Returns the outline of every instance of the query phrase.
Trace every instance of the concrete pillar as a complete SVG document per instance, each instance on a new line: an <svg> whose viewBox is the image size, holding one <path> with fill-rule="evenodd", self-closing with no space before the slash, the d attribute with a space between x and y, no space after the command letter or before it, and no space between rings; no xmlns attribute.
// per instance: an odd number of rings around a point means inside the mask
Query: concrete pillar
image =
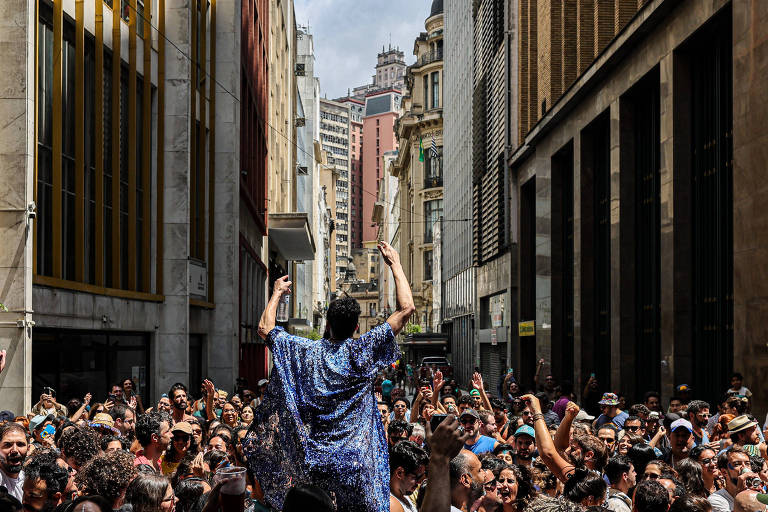
<svg viewBox="0 0 768 512"><path fill-rule="evenodd" d="M611 301L610 325L611 337L611 374L610 389L623 389L622 384L621 322L622 307L621 302L622 274L620 262L621 251L620 192L620 117L619 99L615 99L610 105L610 211L610 265L611 283L610 287Z"/></svg>
<svg viewBox="0 0 768 512"><path fill-rule="evenodd" d="M189 176L191 131L190 126L190 65L190 61L168 42L162 39L159 44L165 45L165 129L162 149L165 153L163 198L164 202L163 239L162 257L163 261L163 290L165 301L160 312L160 326L153 341L153 397L156 401L175 381L187 383L189 363L189 272L188 265L189 245L190 181ZM183 52L191 55L191 13L189 0L165 0L166 35ZM198 384L189 382L194 390Z"/></svg>
<svg viewBox="0 0 768 512"><path fill-rule="evenodd" d="M208 374L218 386L234 389L235 379L239 371L239 234L240 230L239 217L240 141L240 103L218 85L215 89L214 182L215 190L215 202L213 216L215 226L213 239L214 249L214 292L213 301L217 306L212 310L208 342ZM237 50L241 40L241 10L238 2L218 1L215 5L215 42L216 52L215 71L216 81L239 97L240 83L240 54ZM194 387L198 383L189 383Z"/></svg>
<svg viewBox="0 0 768 512"><path fill-rule="evenodd" d="M8 350L5 370L0 375L0 409L8 409L19 415L27 412L31 406L31 327L27 326L32 317L33 221L28 219L27 207L33 200L34 181L35 67L35 0L4 0L0 5L0 79L0 114L3 120L0 130L0 224L0 300L9 310L0 312L0 349ZM16 325L21 320L21 328Z"/></svg>

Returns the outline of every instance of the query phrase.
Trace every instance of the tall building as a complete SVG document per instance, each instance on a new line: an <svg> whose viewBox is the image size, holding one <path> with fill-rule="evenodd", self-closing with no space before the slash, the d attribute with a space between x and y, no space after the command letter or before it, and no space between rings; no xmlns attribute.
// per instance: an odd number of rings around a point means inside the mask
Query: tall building
<svg viewBox="0 0 768 512"><path fill-rule="evenodd" d="M363 226L362 231L362 238L363 246L367 242L376 241L377 229L370 221L377 198L379 183L383 176L383 153L397 149L397 137L394 130L395 123L400 113L402 97L401 92L396 90L383 90L371 93L365 97L365 111L363 119L363 133L366 143L362 145L362 204L354 204L350 206L362 209Z"/></svg>
<svg viewBox="0 0 768 512"><path fill-rule="evenodd" d="M336 280L345 278L348 265L351 261L351 248L349 227L350 217L350 208L357 207L355 199L350 197L350 178L349 173L350 151L349 137L351 124L350 117L350 102L343 103L321 98L320 103L320 139L322 148L327 154L327 164L335 168L337 175L335 186L335 230L336 250L335 254L336 262Z"/></svg>
<svg viewBox="0 0 768 512"><path fill-rule="evenodd" d="M406 65L404 57L404 52L397 48L392 48L391 45L386 49L382 46L382 51L377 56L376 72L372 77L371 83L356 87L347 95L362 102L368 94L384 89L394 89L402 92L405 87L405 83Z"/></svg>
<svg viewBox="0 0 768 512"><path fill-rule="evenodd" d="M434 0L425 23L426 31L420 34L414 44L415 63L407 68L407 79L408 87L403 98L403 115L397 120L396 131L399 142L398 157L393 167L393 173L399 178L400 204L401 257L405 273L411 283L416 311L411 322L421 325L423 331L431 331L436 313L433 309L433 244L434 226L440 223L443 215L443 52L444 18L442 1Z"/></svg>
<svg viewBox="0 0 768 512"><path fill-rule="evenodd" d="M472 219L473 197L468 192L473 188L473 159L472 138L468 136L473 130L472 89L467 85L473 82L473 37L472 4L463 0L445 0L444 87L444 216L448 219ZM468 382L471 377L467 369L475 367L475 269L473 265L473 225L471 220L446 222L441 226L442 331L449 335L452 361L456 369L462 372L461 381Z"/></svg>
<svg viewBox="0 0 768 512"><path fill-rule="evenodd" d="M384 176L380 183L377 201L374 206L374 210L370 221L378 226L377 240L384 240L398 250L400 246L398 237L399 233L400 208L398 192L398 178L393 175L393 168L398 156L398 151L394 150L382 154L384 172ZM388 317L390 313L396 309L395 289L390 269L380 260L378 264L379 300L379 310L384 317Z"/></svg>
<svg viewBox="0 0 768 512"><path fill-rule="evenodd" d="M350 180L349 185L349 198L353 205L349 210L349 228L350 248L362 248L363 219L361 207L364 193L362 188L363 164L363 118L365 102L350 97L335 100L349 105L350 113L350 125L349 146L350 150L349 169Z"/></svg>
<svg viewBox="0 0 768 512"><path fill-rule="evenodd" d="M766 363L763 329L768 278L758 268L768 242L761 227L768 219L763 182L768 108L763 98L768 82L768 49L766 45L768 6L762 2L579 2L520 2L520 147L509 159L518 182L512 192L519 194L520 242L520 310L537 324L528 345L536 349L520 361L521 366L534 365L537 357L552 361L554 373L572 377L578 388L594 372L602 388L626 391L629 400L637 400L645 390L658 389L666 402L677 383L689 383L696 396L716 402L728 385L731 371L741 371L747 384L762 380ZM768 405L765 395L754 394L752 408L761 415ZM575 52L576 70L560 64L573 61Z"/></svg>
<svg viewBox="0 0 768 512"><path fill-rule="evenodd" d="M0 53L0 68L14 83L4 89L0 105L9 114L0 152L0 215L4 243L0 249L0 299L9 311L0 312L0 347L8 350L0 407L24 414L45 385L55 388L60 401L92 391L101 394L113 383L132 376L147 405L153 403L176 381L184 382L195 391L205 374L223 388L234 388L238 373L251 379L266 375L268 361L255 336L256 313L264 304L266 269L263 237L267 226L266 163L269 138L266 125L269 71L264 57L269 46L268 1L192 3L174 0L137 2L126 0L118 10L99 0L83 2L7 0L0 37L7 51ZM249 356L247 369L238 363L245 352Z"/></svg>

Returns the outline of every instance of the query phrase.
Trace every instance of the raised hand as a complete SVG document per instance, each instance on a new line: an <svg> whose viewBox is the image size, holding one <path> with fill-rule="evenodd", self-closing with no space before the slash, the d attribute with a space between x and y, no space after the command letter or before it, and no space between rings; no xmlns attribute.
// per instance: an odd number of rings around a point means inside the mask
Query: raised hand
<svg viewBox="0 0 768 512"><path fill-rule="evenodd" d="M215 387L213 383L209 379L205 379L203 382L203 388L205 395L205 396L209 396L214 397L215 391Z"/></svg>
<svg viewBox="0 0 768 512"><path fill-rule="evenodd" d="M447 460L453 459L460 451L469 437L460 425L455 415L449 414L432 433L430 421L425 422L426 442L431 448L431 453L436 456L447 458Z"/></svg>
<svg viewBox="0 0 768 512"><path fill-rule="evenodd" d="M440 370L438 370L435 374L433 378L433 387L435 391L435 392L439 392L445 384L446 383Z"/></svg>
<svg viewBox="0 0 768 512"><path fill-rule="evenodd" d="M6 362L6 359L7 353L5 349L1 350L0 351L0 374L4 370Z"/></svg>
<svg viewBox="0 0 768 512"><path fill-rule="evenodd" d="M526 394L520 398L528 405L530 409L533 414L541 414L541 408L540 401L534 395L530 394Z"/></svg>
<svg viewBox="0 0 768 512"><path fill-rule="evenodd" d="M92 397L91 393L87 393L84 398L83 401L83 402L85 405L89 405L92 398Z"/></svg>
<svg viewBox="0 0 768 512"><path fill-rule="evenodd" d="M105 411L107 411L111 410L114 405L114 404L113 400L110 399L103 403Z"/></svg>
<svg viewBox="0 0 768 512"><path fill-rule="evenodd" d="M483 390L483 380L481 375L478 371L473 374L472 380L472 384L474 388L479 390Z"/></svg>
<svg viewBox="0 0 768 512"><path fill-rule="evenodd" d="M292 282L288 280L288 275L279 278L274 282L273 293L275 295L283 296L288 293L290 293L290 287Z"/></svg>
<svg viewBox="0 0 768 512"><path fill-rule="evenodd" d="M573 402L569 401L566 406L565 413L566 416L573 418L575 418L578 413L579 413L580 409L578 405Z"/></svg>
<svg viewBox="0 0 768 512"><path fill-rule="evenodd" d="M380 241L377 246L383 258L385 263L389 266L400 263L399 253L394 249L391 245L384 241Z"/></svg>

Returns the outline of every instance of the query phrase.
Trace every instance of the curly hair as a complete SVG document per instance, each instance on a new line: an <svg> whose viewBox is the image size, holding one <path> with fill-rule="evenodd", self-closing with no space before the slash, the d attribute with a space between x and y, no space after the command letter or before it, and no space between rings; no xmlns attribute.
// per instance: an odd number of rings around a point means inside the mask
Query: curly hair
<svg viewBox="0 0 768 512"><path fill-rule="evenodd" d="M406 433L408 437L413 433L413 425L408 422L404 420L394 420L390 422L387 431L388 436L399 433Z"/></svg>
<svg viewBox="0 0 768 512"><path fill-rule="evenodd" d="M37 451L29 458L24 467L24 473L25 479L32 481L37 480L41 480L45 481L47 490L46 491L49 497L58 492L63 493L68 483L69 474L67 469L58 465L57 461L58 455L54 450L47 449Z"/></svg>
<svg viewBox="0 0 768 512"><path fill-rule="evenodd" d="M152 434L160 435L160 427L162 422L167 423L170 427L172 420L169 414L163 411L153 411L153 412L139 416L135 425L136 437L142 447L148 447L152 442Z"/></svg>
<svg viewBox="0 0 768 512"><path fill-rule="evenodd" d="M352 336L356 329L361 311L360 305L354 298L348 297L333 300L329 305L326 317L327 321L331 328L333 338L339 340L343 340Z"/></svg>
<svg viewBox="0 0 768 512"><path fill-rule="evenodd" d="M199 479L188 479L180 481L174 485L174 493L178 499L178 503L176 505L176 512L189 512L204 493L204 489L203 482Z"/></svg>
<svg viewBox="0 0 768 512"><path fill-rule="evenodd" d="M516 465L506 465L500 468L496 477L498 478L503 470L509 470L514 474L518 487L516 500L518 504L517 510L525 508L537 495L536 491L533 486L532 479L532 473L527 467L515 464Z"/></svg>
<svg viewBox="0 0 768 512"><path fill-rule="evenodd" d="M100 451L99 445L100 437L98 433L89 427L68 428L62 435L60 439L60 448L63 455L69 459L67 462L75 462L71 465L78 471L89 461L98 455Z"/></svg>
<svg viewBox="0 0 768 512"><path fill-rule="evenodd" d="M429 461L429 457L425 451L414 443L410 441L401 441L394 446L390 452L390 474L394 474L398 467L402 467L405 473L413 473L420 466L426 466Z"/></svg>
<svg viewBox="0 0 768 512"><path fill-rule="evenodd" d="M125 498L125 503L132 505L133 512L154 512L161 509L161 504L170 485L170 481L164 476L152 473L139 473L127 487Z"/></svg>
<svg viewBox="0 0 768 512"><path fill-rule="evenodd" d="M563 496L567 499L575 503L581 503L586 499L590 497L597 499L604 497L606 492L607 484L599 472L590 470L585 468L576 468L573 474L565 483L563 492Z"/></svg>
<svg viewBox="0 0 768 512"><path fill-rule="evenodd" d="M581 506L567 500L562 497L554 498L542 495L538 495L526 508L526 512L581 512Z"/></svg>
<svg viewBox="0 0 768 512"><path fill-rule="evenodd" d="M86 495L93 494L99 495L104 497L114 504L122 495L130 483L138 475L133 463L134 458L130 453L123 451L114 451L96 457L86 464L82 468L76 475L75 480L81 492Z"/></svg>

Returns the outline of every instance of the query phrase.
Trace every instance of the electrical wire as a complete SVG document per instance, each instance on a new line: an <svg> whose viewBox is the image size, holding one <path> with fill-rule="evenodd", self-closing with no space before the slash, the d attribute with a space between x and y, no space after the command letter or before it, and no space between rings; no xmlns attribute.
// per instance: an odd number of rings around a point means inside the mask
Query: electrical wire
<svg viewBox="0 0 768 512"><path fill-rule="evenodd" d="M153 30L173 47L180 54L192 64L199 67L198 72L202 71L206 76L210 79L223 91L233 98L238 104L242 101L230 91L220 82L214 78L206 71L205 66L201 66L186 53L173 41L162 32L156 26L134 7L129 2L127 5L142 21L148 23L151 29ZM310 158L314 160L314 154L310 153L300 146L263 118L257 112L256 116L258 120L262 122L290 144ZM396 204L383 201L387 205L396 207L407 213L425 218L425 216L414 211L408 210ZM358 185L352 185L348 188L356 187L360 190L374 197L378 200L378 194L373 193ZM473 219L443 219L444 222L465 222L470 221ZM399 222L402 223L408 223L429 222L427 220L415 222L411 221Z"/></svg>

